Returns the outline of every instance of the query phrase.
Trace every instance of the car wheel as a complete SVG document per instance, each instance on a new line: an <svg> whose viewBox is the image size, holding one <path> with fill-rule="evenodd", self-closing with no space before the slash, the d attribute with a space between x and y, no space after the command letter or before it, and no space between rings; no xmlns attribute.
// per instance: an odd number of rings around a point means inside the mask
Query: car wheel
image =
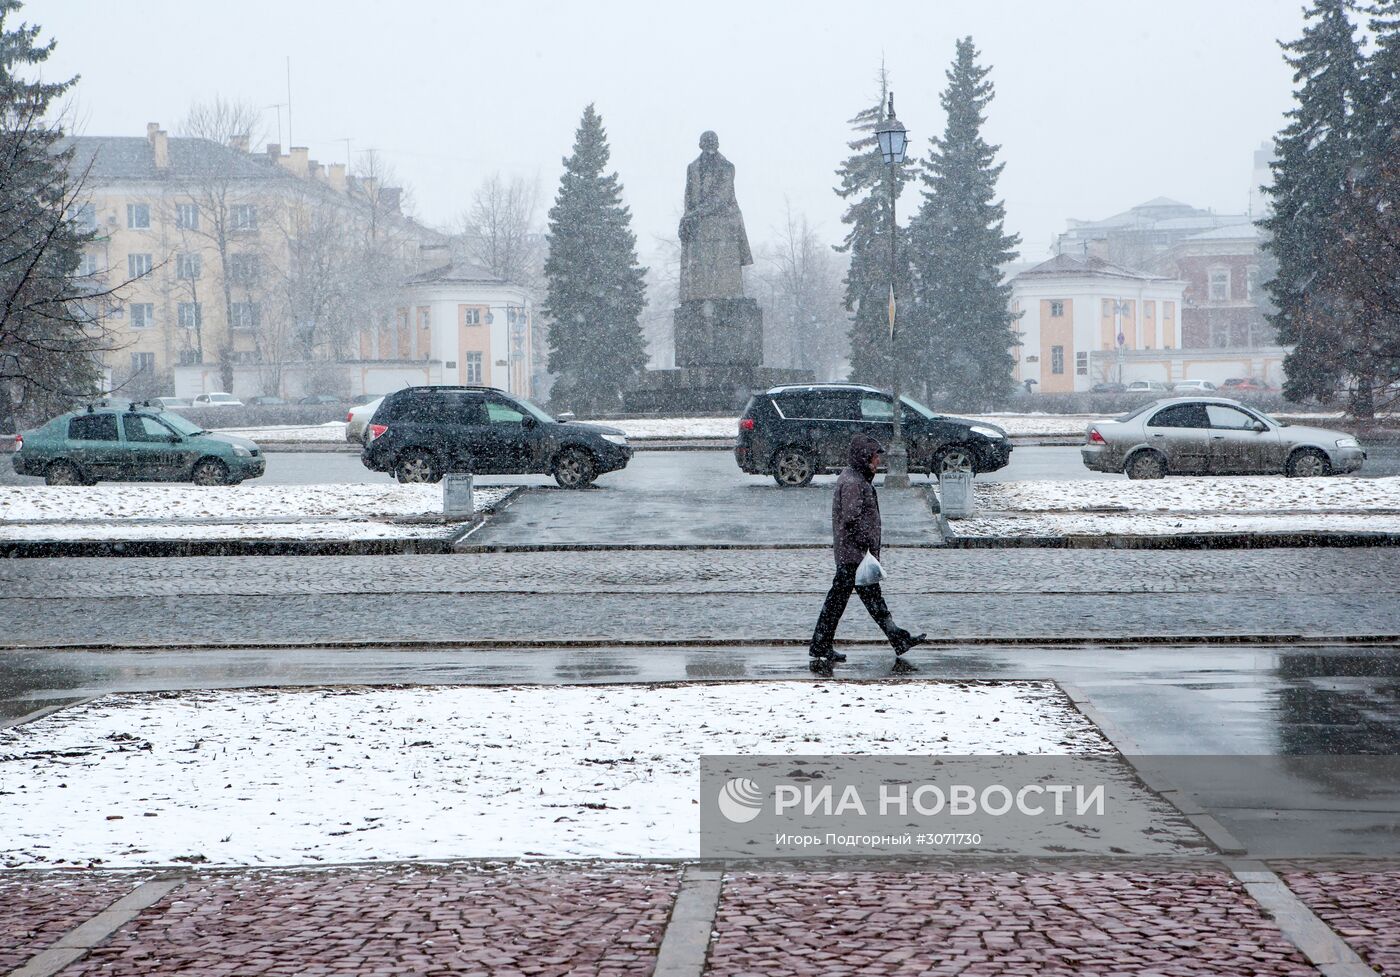
<svg viewBox="0 0 1400 977"><path fill-rule="evenodd" d="M1311 448L1297 450L1289 457L1286 467L1286 474L1290 477L1320 477L1332 475L1332 469L1329 458L1321 451Z"/></svg>
<svg viewBox="0 0 1400 977"><path fill-rule="evenodd" d="M230 482L229 468L219 459L206 458L196 464L192 472L192 480L194 484L204 486L224 485Z"/></svg>
<svg viewBox="0 0 1400 977"><path fill-rule="evenodd" d="M434 483L440 481L442 474L430 453L423 451L409 451L400 455L395 464L394 473L397 480L401 483Z"/></svg>
<svg viewBox="0 0 1400 977"><path fill-rule="evenodd" d="M810 484L816 473L816 459L810 451L800 447L791 446L780 449L774 456L773 469L773 476L778 487L801 487Z"/></svg>
<svg viewBox="0 0 1400 977"><path fill-rule="evenodd" d="M597 477L596 465L592 456L587 451L577 448L566 448L557 455L553 464L553 473L558 486L567 489L581 489L592 483Z"/></svg>
<svg viewBox="0 0 1400 977"><path fill-rule="evenodd" d="M964 473L975 474L975 451L966 445L951 445L941 449L935 454L931 472L934 478L941 474Z"/></svg>
<svg viewBox="0 0 1400 977"><path fill-rule="evenodd" d="M45 470L45 484L52 486L75 486L93 484L89 480L85 479L80 469L71 462L60 460L51 463Z"/></svg>
<svg viewBox="0 0 1400 977"><path fill-rule="evenodd" d="M1131 457L1128 462L1125 471L1128 477L1135 480L1158 479L1163 478L1166 474L1166 464L1160 455L1154 451L1144 449Z"/></svg>

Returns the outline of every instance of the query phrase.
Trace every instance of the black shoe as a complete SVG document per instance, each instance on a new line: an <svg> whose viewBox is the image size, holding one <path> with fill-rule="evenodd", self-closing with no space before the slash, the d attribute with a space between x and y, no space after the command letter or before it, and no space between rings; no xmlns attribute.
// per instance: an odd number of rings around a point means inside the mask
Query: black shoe
<svg viewBox="0 0 1400 977"><path fill-rule="evenodd" d="M847 661L847 655L832 650L824 651L811 650L808 655L814 660L821 660L838 663Z"/></svg>
<svg viewBox="0 0 1400 977"><path fill-rule="evenodd" d="M831 659L823 656L814 656L810 658L810 669L815 674L830 677L833 673L833 664Z"/></svg>
<svg viewBox="0 0 1400 977"><path fill-rule="evenodd" d="M897 639L895 646L895 652L897 657L903 655L912 648L927 641L927 633L921 633L915 637L905 630Z"/></svg>

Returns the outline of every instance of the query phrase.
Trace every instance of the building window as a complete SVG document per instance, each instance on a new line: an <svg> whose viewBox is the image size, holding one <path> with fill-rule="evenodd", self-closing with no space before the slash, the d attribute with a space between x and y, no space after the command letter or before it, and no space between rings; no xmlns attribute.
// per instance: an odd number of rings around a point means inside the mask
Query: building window
<svg viewBox="0 0 1400 977"><path fill-rule="evenodd" d="M258 327L260 323L260 304L255 302L235 302L230 305L231 322L230 327L236 329L253 329Z"/></svg>
<svg viewBox="0 0 1400 977"><path fill-rule="evenodd" d="M127 225L129 229L150 229L150 209L148 204L127 204Z"/></svg>
<svg viewBox="0 0 1400 977"><path fill-rule="evenodd" d="M95 230L97 225L94 204L88 203L79 206L72 213L72 219L77 229L81 232L90 232Z"/></svg>
<svg viewBox="0 0 1400 977"><path fill-rule="evenodd" d="M1229 269L1212 269L1209 273L1209 302L1226 302L1230 300L1231 277Z"/></svg>
<svg viewBox="0 0 1400 977"><path fill-rule="evenodd" d="M1087 376L1089 371L1088 356L1088 352L1076 352L1076 375L1083 376Z"/></svg>
<svg viewBox="0 0 1400 977"><path fill-rule="evenodd" d="M153 373L155 369L155 354L152 352L135 352L131 354L131 370L132 374Z"/></svg>
<svg viewBox="0 0 1400 977"><path fill-rule="evenodd" d="M100 273L99 259L97 254L88 252L84 252L80 257L79 266L79 275L84 276L94 276Z"/></svg>
<svg viewBox="0 0 1400 977"><path fill-rule="evenodd" d="M1258 293L1259 283L1259 268L1252 267L1247 270L1246 281L1246 298L1250 301L1255 301Z"/></svg>
<svg viewBox="0 0 1400 977"><path fill-rule="evenodd" d="M201 278L202 263L200 255L190 253L178 255L176 265L177 277L181 279L194 280Z"/></svg>
<svg viewBox="0 0 1400 977"><path fill-rule="evenodd" d="M178 322L181 327L188 328L199 328L202 324L202 313L201 304L196 302L180 302L178 306Z"/></svg>
<svg viewBox="0 0 1400 977"><path fill-rule="evenodd" d="M128 278L136 279L150 274L153 266L151 254L129 254L128 259Z"/></svg>
<svg viewBox="0 0 1400 977"><path fill-rule="evenodd" d="M1050 316L1053 318L1060 318L1064 316L1064 305L1063 301L1050 301Z"/></svg>
<svg viewBox="0 0 1400 977"><path fill-rule="evenodd" d="M255 205L249 204L237 204L229 207L229 226L232 231L252 231L257 229L257 210Z"/></svg>
<svg viewBox="0 0 1400 977"><path fill-rule="evenodd" d="M1115 303L1113 299L1103 299L1101 307L1102 309L1102 315L1105 319L1114 317L1115 312Z"/></svg>
<svg viewBox="0 0 1400 977"><path fill-rule="evenodd" d="M418 309L419 328L430 328L431 322L431 310L427 307Z"/></svg>
<svg viewBox="0 0 1400 977"><path fill-rule="evenodd" d="M231 254L229 258L229 276L231 281L242 284L250 284L257 281L260 271L260 265L258 256L253 254Z"/></svg>
<svg viewBox="0 0 1400 977"><path fill-rule="evenodd" d="M1051 355L1052 373L1057 375L1064 374L1065 370L1064 350L1063 346L1056 345L1051 347Z"/></svg>
<svg viewBox="0 0 1400 977"><path fill-rule="evenodd" d="M182 203L176 205L176 225L178 229L199 230L199 208L197 204L191 203Z"/></svg>
<svg viewBox="0 0 1400 977"><path fill-rule="evenodd" d="M479 309L475 308L466 308L463 313L463 320L466 325L477 325L481 324L481 314Z"/></svg>
<svg viewBox="0 0 1400 977"><path fill-rule="evenodd" d="M129 307L131 314L131 328L136 329L148 328L154 325L154 303L131 303Z"/></svg>
<svg viewBox="0 0 1400 977"><path fill-rule="evenodd" d="M483 384L483 354L479 352L468 352L465 359L466 383L471 384Z"/></svg>
<svg viewBox="0 0 1400 977"><path fill-rule="evenodd" d="M197 365L202 363L202 352L198 349L184 349L179 351L179 365L184 366Z"/></svg>

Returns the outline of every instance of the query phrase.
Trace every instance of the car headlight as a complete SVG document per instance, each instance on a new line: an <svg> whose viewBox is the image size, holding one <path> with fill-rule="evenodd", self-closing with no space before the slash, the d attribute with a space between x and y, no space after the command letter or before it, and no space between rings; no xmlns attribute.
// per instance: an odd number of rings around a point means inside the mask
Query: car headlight
<svg viewBox="0 0 1400 977"><path fill-rule="evenodd" d="M235 456L242 457L251 457L252 454L250 449L240 446L234 446L233 449Z"/></svg>
<svg viewBox="0 0 1400 977"><path fill-rule="evenodd" d="M620 434L603 434L602 436L604 440L614 444L623 446L627 445L627 436Z"/></svg>
<svg viewBox="0 0 1400 977"><path fill-rule="evenodd" d="M975 433L992 440L998 440L1004 437L1003 433L995 429L979 425L971 425L970 430Z"/></svg>
<svg viewBox="0 0 1400 977"><path fill-rule="evenodd" d="M1335 446L1341 448L1356 448L1360 447L1358 439L1351 437L1345 437L1335 440Z"/></svg>

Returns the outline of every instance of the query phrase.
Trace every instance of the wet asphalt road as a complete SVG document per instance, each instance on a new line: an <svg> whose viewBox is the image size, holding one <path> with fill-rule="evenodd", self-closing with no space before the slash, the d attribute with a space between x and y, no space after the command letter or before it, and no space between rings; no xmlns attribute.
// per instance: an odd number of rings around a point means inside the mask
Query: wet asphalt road
<svg viewBox="0 0 1400 977"><path fill-rule="evenodd" d="M739 471L729 451L712 450L646 451L638 453L625 471L604 476L601 484L624 480L658 478L672 481L684 475L698 487L707 488L772 483L767 477L749 476ZM366 470L357 454L339 451L310 453L272 452L267 455L267 473L254 484L302 484L325 483L369 484L391 482L391 476ZM1125 477L1092 472L1083 467L1077 447L1020 445L1013 451L1011 463L1001 471L977 476L983 481L1110 479ZM1359 477L1380 477L1400 475L1400 443L1373 446ZM479 476L478 484L543 485L554 483L544 476ZM0 456L0 485L41 484L41 479L16 475L7 456ZM817 480L820 485L835 476L823 476Z"/></svg>

